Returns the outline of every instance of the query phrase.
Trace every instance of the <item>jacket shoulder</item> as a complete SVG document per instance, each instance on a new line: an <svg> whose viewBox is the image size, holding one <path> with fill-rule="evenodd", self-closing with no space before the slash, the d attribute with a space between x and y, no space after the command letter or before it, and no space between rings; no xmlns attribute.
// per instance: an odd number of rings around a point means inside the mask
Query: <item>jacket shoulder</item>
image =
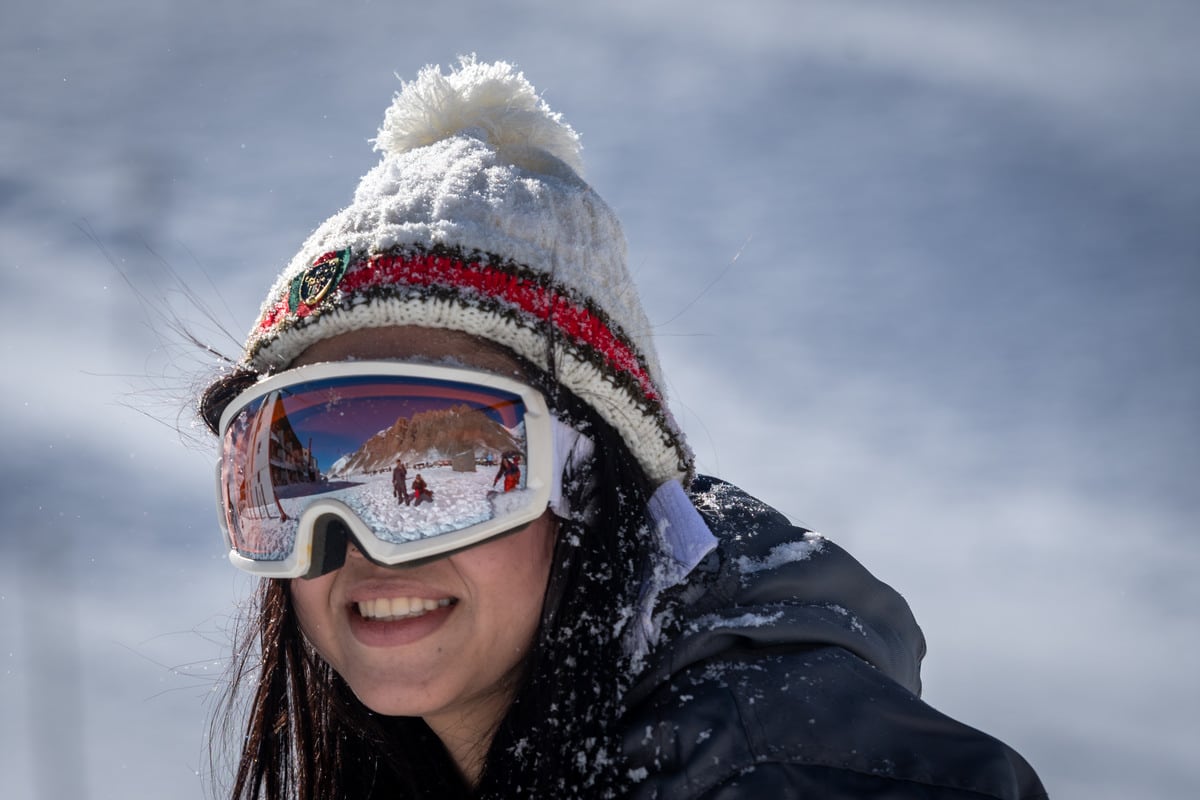
<svg viewBox="0 0 1200 800"><path fill-rule="evenodd" d="M729 652L679 673L642 703L630 719L625 745L636 782L630 795L638 800L697 798L716 800L757 797L846 799L877 796L953 800L1038 800L1046 795L1032 768L1015 752L999 741L941 714L852 654L836 646L798 650L777 649L765 652Z"/></svg>
<svg viewBox="0 0 1200 800"><path fill-rule="evenodd" d="M716 538L717 545L684 582L661 597L660 618L670 643L662 669L674 672L681 663L703 657L710 651L747 638L760 641L844 646L917 694L920 690L920 663L925 651L925 639L904 598L831 540L792 524L784 515L729 483L701 476L691 487L692 501Z"/></svg>
<svg viewBox="0 0 1200 800"><path fill-rule="evenodd" d="M837 798L876 796L1034 800L1045 795L1035 774L1020 756L998 740L943 715L919 699L919 665L925 642L904 600L836 545L790 524L782 514L727 483L701 477L692 488L693 501L719 542L684 583L661 597L662 637L628 694L624 748L632 769L633 797L643 800L658 798L810 797Z"/></svg>

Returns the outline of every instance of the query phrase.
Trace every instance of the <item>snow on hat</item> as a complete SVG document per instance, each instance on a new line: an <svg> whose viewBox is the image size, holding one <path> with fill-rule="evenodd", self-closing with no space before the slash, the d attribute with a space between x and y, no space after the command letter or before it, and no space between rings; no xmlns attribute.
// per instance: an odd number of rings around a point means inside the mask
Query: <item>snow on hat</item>
<svg viewBox="0 0 1200 800"><path fill-rule="evenodd" d="M351 204L315 230L273 285L247 343L245 362L256 371L282 369L311 344L351 330L398 325L454 329L498 343L547 371L617 430L654 483L685 479L692 471L692 454L667 407L664 386L648 323L626 267L624 234L614 213L582 178L579 137L509 63L484 64L466 56L449 75L430 65L397 93L374 143L382 161L362 178Z"/></svg>

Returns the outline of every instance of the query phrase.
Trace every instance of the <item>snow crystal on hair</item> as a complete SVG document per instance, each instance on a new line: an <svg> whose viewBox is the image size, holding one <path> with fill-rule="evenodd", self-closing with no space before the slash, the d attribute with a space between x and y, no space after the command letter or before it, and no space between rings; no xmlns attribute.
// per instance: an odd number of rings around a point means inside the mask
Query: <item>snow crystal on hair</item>
<svg viewBox="0 0 1200 800"><path fill-rule="evenodd" d="M427 65L413 82L404 82L385 114L384 122L375 141L375 149L389 155L398 155L472 129L483 131L492 148L519 166L530 157L530 150L541 151L563 162L578 174L582 174L581 148L578 134L538 96L533 85L507 62L479 63L474 55L460 57L459 68L444 76L437 65Z"/></svg>

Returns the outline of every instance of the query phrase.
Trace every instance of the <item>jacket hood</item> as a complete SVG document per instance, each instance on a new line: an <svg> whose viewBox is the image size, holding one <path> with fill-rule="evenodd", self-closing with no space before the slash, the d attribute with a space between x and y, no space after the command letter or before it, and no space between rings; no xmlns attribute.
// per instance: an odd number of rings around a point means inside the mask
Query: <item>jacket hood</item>
<svg viewBox="0 0 1200 800"><path fill-rule="evenodd" d="M925 652L925 639L905 600L836 544L808 530L791 525L783 515L730 484L700 476L691 487L692 500L720 543L696 568L686 582L662 593L654 611L661 641L670 641L670 647L652 650L626 698L631 708L674 674L728 651L765 648L838 646L852 652L916 695L920 695L920 664Z"/></svg>

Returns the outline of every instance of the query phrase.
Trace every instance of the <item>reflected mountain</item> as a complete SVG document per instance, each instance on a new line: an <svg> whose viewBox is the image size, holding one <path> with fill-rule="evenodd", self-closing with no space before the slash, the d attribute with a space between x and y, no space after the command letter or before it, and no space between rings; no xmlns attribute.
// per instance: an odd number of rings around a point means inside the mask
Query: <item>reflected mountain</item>
<svg viewBox="0 0 1200 800"><path fill-rule="evenodd" d="M410 418L401 417L390 427L374 435L355 451L334 463L328 473L329 478L390 470L399 458L410 464L449 462L458 470L471 471L479 460L498 460L499 454L509 450L524 451L521 428L510 431L482 412L463 404L449 409L419 413Z"/></svg>

